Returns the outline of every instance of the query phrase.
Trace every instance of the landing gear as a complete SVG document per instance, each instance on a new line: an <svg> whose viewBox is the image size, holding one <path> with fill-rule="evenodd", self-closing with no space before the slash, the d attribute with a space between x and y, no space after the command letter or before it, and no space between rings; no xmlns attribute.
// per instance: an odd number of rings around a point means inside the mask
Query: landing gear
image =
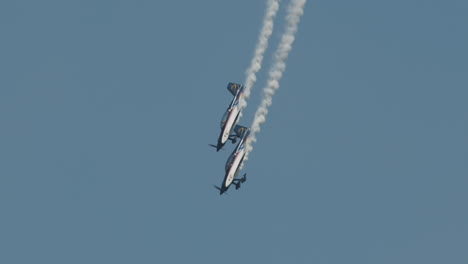
<svg viewBox="0 0 468 264"><path fill-rule="evenodd" d="M234 178L233 183L236 187L236 190L240 188L241 187L241 183L244 183L246 180L246 175L245 173L241 179L235 179Z"/></svg>
<svg viewBox="0 0 468 264"><path fill-rule="evenodd" d="M237 140L237 136L236 135L232 135L228 138L233 142L231 143L235 144Z"/></svg>
<svg viewBox="0 0 468 264"><path fill-rule="evenodd" d="M240 179L241 184L242 183L246 181L246 173L242 176L244 177Z"/></svg>

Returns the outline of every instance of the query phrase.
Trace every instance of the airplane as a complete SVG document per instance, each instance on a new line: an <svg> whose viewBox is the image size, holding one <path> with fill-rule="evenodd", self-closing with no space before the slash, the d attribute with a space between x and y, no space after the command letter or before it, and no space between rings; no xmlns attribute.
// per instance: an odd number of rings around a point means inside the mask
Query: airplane
<svg viewBox="0 0 468 264"><path fill-rule="evenodd" d="M221 131L220 135L218 139L217 145L210 144L210 146L215 147L218 152L225 144L230 139L232 143L236 143L237 136L235 134L231 134L233 129L236 125L239 120L240 112L239 104L239 100L242 95L245 86L240 84L230 82L227 87L227 88L231 93L234 97L222 118L221 123Z"/></svg>
<svg viewBox="0 0 468 264"><path fill-rule="evenodd" d="M221 187L213 186L220 191L220 195L227 191L231 184L233 184L236 186L236 190L240 188L242 183L246 181L246 172L241 179L235 177L238 177L240 166L242 165L246 152L245 148L245 144L250 134L250 128L245 127L238 125L234 126L234 131L236 135L240 140L237 146L232 153L228 159L226 163L225 168L226 173Z"/></svg>

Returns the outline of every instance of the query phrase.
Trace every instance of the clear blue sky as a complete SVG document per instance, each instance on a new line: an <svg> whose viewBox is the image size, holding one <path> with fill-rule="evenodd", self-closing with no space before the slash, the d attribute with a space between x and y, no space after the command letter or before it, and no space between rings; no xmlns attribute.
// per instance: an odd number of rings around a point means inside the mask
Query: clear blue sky
<svg viewBox="0 0 468 264"><path fill-rule="evenodd" d="M217 140L220 119L231 98L225 86L229 81L243 82L261 24L265 2L248 0L147 1L30 1L2 0L0 6L0 263L92 264L97 263L354 263L359 264L468 263L468 78L468 2L464 0L406 0L384 1L366 0L308 1L281 86L274 99L270 114L246 166L248 180L241 189L220 197L212 185L222 183L224 164L233 146L218 154L206 145ZM241 124L250 125L266 74L262 70ZM284 8L287 1L283 1L265 63L266 71L283 25Z"/></svg>

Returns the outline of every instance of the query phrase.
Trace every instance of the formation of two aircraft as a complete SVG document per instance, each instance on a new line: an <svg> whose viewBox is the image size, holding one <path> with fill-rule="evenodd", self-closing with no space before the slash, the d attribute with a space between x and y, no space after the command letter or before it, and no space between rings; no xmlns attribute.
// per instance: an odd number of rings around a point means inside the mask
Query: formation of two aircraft
<svg viewBox="0 0 468 264"><path fill-rule="evenodd" d="M242 178L237 178L246 153L245 145L250 133L250 128L238 125L237 125L240 116L241 110L239 106L239 100L241 97L244 90L244 86L236 83L229 83L227 88L234 97L222 118L221 123L221 132L216 145L210 145L218 151L225 145L228 140L235 144L238 138L239 142L227 161L225 167L225 176L223 181L221 187L215 186L215 188L219 190L221 195L228 190L232 183L235 185L236 189L239 189L242 183L246 181L246 174L244 174Z"/></svg>

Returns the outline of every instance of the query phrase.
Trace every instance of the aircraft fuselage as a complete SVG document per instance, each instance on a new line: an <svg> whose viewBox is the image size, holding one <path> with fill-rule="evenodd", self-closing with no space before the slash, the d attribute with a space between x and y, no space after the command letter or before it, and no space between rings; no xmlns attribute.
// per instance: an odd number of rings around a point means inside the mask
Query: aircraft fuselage
<svg viewBox="0 0 468 264"><path fill-rule="evenodd" d="M237 175L238 175L246 153L245 144L248 138L249 133L246 127L247 131L241 138L239 143L228 159L225 166L225 176L222 185L220 189L220 195L227 191L231 184L238 179L236 179ZM237 186L236 182L236 190L240 185Z"/></svg>
<svg viewBox="0 0 468 264"><path fill-rule="evenodd" d="M236 153L231 154L234 155L234 159L232 164L228 169L227 167L225 178L223 184L223 186L227 188L232 182L237 175L239 170L239 168L245 155L245 149L243 149Z"/></svg>
<svg viewBox="0 0 468 264"><path fill-rule="evenodd" d="M223 147L229 138L232 132L233 128L236 124L238 120L240 112L240 111L237 105L232 108L227 110L229 112L226 120L221 130L221 133L218 140L218 150Z"/></svg>

